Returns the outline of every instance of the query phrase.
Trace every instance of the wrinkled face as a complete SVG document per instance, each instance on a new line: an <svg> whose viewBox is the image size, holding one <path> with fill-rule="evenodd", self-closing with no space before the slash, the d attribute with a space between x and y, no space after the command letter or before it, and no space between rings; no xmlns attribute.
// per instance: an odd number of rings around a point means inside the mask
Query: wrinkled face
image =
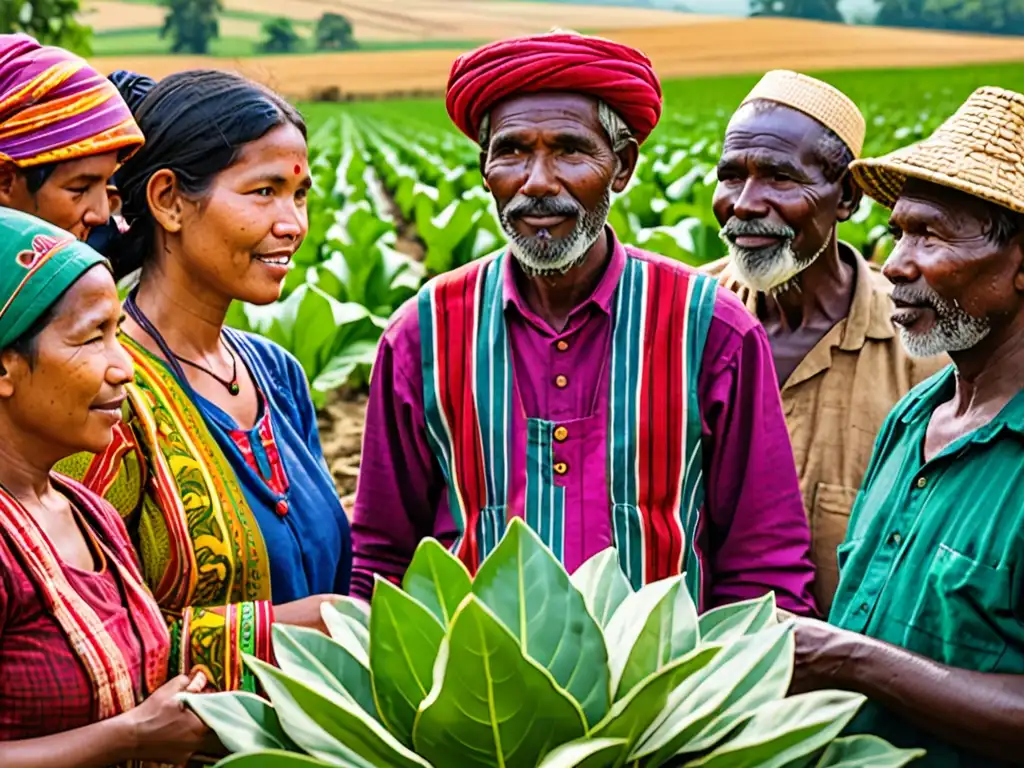
<svg viewBox="0 0 1024 768"><path fill-rule="evenodd" d="M625 161L615 154L599 121L596 100L579 94L541 93L511 98L495 106L491 113L491 133L488 148L481 158L483 177L495 200L501 225L509 240L511 252L528 274L562 274L580 263L603 232L610 207L612 193L623 191L635 164L635 159Z"/></svg>
<svg viewBox="0 0 1024 768"><path fill-rule="evenodd" d="M892 296L897 308L892 318L899 328L902 340L910 354L922 357L971 349L1020 311L1022 299L1016 286L1022 258L1019 237L1002 244L991 238L995 208L976 198L928 183L911 180L906 186L891 215L890 226L897 243L882 272L894 285Z"/></svg>
<svg viewBox="0 0 1024 768"><path fill-rule="evenodd" d="M125 398L124 385L132 379L133 367L131 359L119 343L117 336L122 311L115 283L109 271L103 265L97 265L82 276L62 298L51 321L36 337L33 357L27 358L11 350L2 352L3 373L0 377L0 408L6 409L6 421L21 433L19 443L35 440L57 459L84 451L98 453L106 449L112 437L112 427L121 420L121 406Z"/></svg>
<svg viewBox="0 0 1024 768"><path fill-rule="evenodd" d="M852 211L841 207L842 183L829 181L819 150L825 132L819 122L797 111L777 105L747 104L734 115L728 126L718 167L718 182L713 201L714 214L722 227L721 235L731 255L733 264L742 281L758 291L765 292L780 288L813 262L828 246L837 221L849 216Z"/></svg>
<svg viewBox="0 0 1024 768"><path fill-rule="evenodd" d="M117 168L118 152L111 152L59 163L36 192L30 192L25 174L9 165L0 176L0 205L16 209L36 216L75 235L80 240L85 241L92 229L106 223L110 215L110 206L107 193L107 183Z"/></svg>
<svg viewBox="0 0 1024 768"><path fill-rule="evenodd" d="M278 300L293 257L308 232L307 196L311 183L308 165L306 140L294 125L286 124L275 128L259 139L244 146L235 163L218 174L203 199L185 207L180 231L181 249L187 271L198 277L211 290L226 298L262 305Z"/></svg>

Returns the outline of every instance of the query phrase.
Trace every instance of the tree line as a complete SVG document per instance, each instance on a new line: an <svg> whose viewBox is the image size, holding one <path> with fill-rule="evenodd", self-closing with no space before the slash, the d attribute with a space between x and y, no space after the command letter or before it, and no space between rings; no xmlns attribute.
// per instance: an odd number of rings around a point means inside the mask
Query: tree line
<svg viewBox="0 0 1024 768"><path fill-rule="evenodd" d="M0 33L24 32L33 36L42 43L62 46L83 55L91 54L91 29L79 20L80 10L79 0L0 0ZM169 39L172 53L207 54L213 41L219 37L219 19L224 10L221 0L159 0L167 12L160 33L160 38ZM311 41L316 50L332 51L349 50L357 47L350 21L341 14L325 12L316 23ZM264 20L258 49L268 53L288 53L309 48L296 31L292 20L282 17Z"/></svg>
<svg viewBox="0 0 1024 768"><path fill-rule="evenodd" d="M854 21L901 27L916 27L1001 34L1024 34L1024 0L876 0L874 14L854 19L844 19L840 0L750 0L750 16L784 16L836 22ZM60 45L85 55L90 54L91 30L79 21L79 0L0 0L0 33L24 31L44 43ZM219 35L219 18L223 11L222 0L159 0L167 10L160 37L170 40L173 53L206 54ZM355 49L357 45L350 20L341 14L326 12L316 23L310 44L303 40L290 19L283 17L266 19L262 26L259 49L268 53L286 53L310 49L335 51Z"/></svg>
<svg viewBox="0 0 1024 768"><path fill-rule="evenodd" d="M879 0L873 17L856 19L885 26L916 27L1001 34L1024 34L1024 0ZM786 16L840 22L845 20L838 0L751 0L751 16Z"/></svg>

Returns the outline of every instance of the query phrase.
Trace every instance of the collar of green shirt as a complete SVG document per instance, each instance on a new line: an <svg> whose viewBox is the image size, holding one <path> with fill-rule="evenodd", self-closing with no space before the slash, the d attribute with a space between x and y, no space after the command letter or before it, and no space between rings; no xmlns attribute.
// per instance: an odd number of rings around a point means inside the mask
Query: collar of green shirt
<svg viewBox="0 0 1024 768"><path fill-rule="evenodd" d="M906 396L899 419L902 424L908 425L928 420L939 405L950 400L956 390L955 366L949 366L913 390ZM986 442L994 438L1004 427L1024 437L1024 389L1008 402L994 419L965 438L973 442Z"/></svg>

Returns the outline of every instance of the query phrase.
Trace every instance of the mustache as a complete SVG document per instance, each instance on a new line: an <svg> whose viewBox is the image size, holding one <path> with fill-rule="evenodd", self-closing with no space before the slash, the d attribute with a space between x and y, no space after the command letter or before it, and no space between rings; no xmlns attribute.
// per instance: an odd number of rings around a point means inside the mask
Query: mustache
<svg viewBox="0 0 1024 768"><path fill-rule="evenodd" d="M785 239L793 239L797 236L794 229L786 225L775 225L762 220L743 220L734 216L729 219L720 231L720 237L731 239L743 236L764 236L777 237Z"/></svg>
<svg viewBox="0 0 1024 768"><path fill-rule="evenodd" d="M948 303L932 290L927 288L915 287L901 284L893 287L891 294L893 300L909 305L926 307L934 309L939 306L943 306Z"/></svg>
<svg viewBox="0 0 1024 768"><path fill-rule="evenodd" d="M503 214L509 219L516 219L528 216L542 217L551 216L580 217L582 206L570 200L554 197L532 197L519 193L505 207Z"/></svg>

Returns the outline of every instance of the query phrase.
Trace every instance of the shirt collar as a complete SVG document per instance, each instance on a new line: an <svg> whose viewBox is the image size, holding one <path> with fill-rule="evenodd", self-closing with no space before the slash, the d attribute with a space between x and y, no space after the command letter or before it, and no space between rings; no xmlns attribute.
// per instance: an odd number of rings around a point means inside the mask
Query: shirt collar
<svg viewBox="0 0 1024 768"><path fill-rule="evenodd" d="M609 238L611 246L611 257L605 271L591 295L575 306L569 316L588 306L593 305L610 316L612 312L612 306L620 278L625 268L627 256L625 248L619 240L610 226L606 226L604 236ZM512 305L522 316L536 320L536 316L522 297L516 282L515 265L515 258L506 248L503 270L503 294L505 307Z"/></svg>
<svg viewBox="0 0 1024 768"><path fill-rule="evenodd" d="M951 398L955 391L955 380L956 370L954 365L949 365L915 388L907 395L900 421L908 425L922 422L926 424L937 407ZM1024 388L1005 405L1000 413L988 423L974 432L971 439L972 442L984 442L991 439L1004 427L1024 438Z"/></svg>

